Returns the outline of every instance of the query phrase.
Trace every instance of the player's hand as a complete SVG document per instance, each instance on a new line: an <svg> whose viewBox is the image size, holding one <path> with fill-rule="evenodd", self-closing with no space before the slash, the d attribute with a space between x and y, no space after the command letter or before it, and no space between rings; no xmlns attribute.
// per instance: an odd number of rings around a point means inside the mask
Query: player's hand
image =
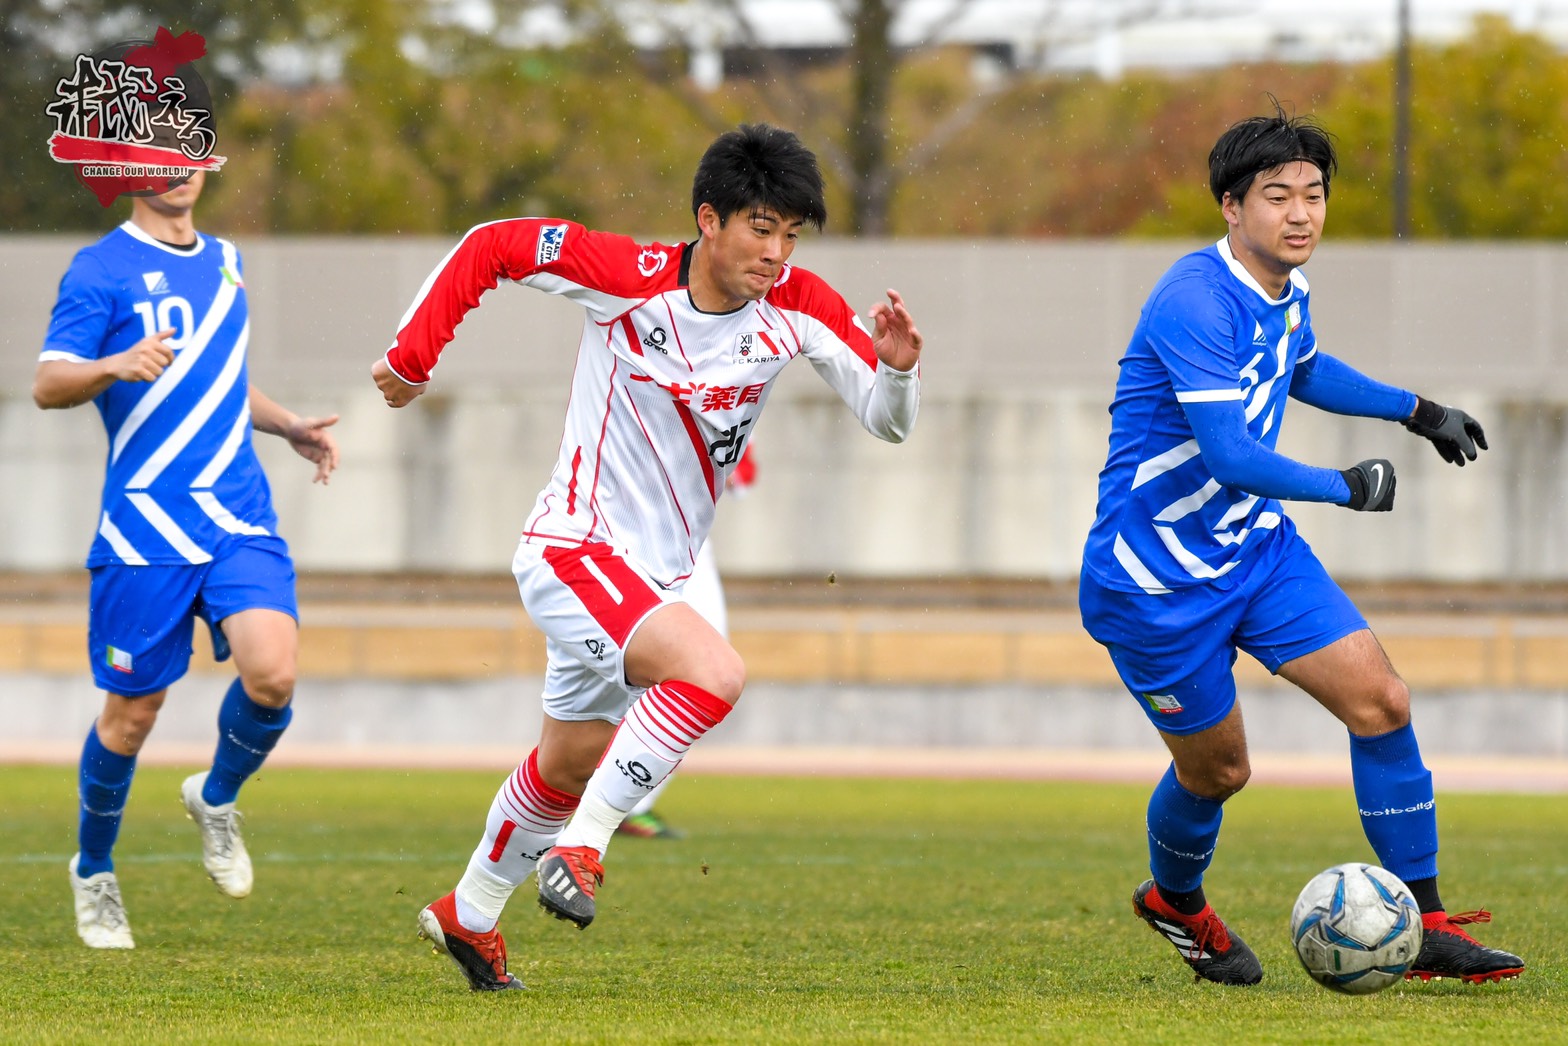
<svg viewBox="0 0 1568 1046"><path fill-rule="evenodd" d="M1488 449L1483 429L1479 422L1458 408L1444 406L1419 397L1414 414L1403 423L1408 430L1431 441L1445 461L1463 467L1466 460L1475 461L1479 451Z"/></svg>
<svg viewBox="0 0 1568 1046"><path fill-rule="evenodd" d="M327 429L339 420L339 416L335 414L325 418L295 418L284 433L285 438L299 455L314 463L317 467L313 482L328 483L331 474L339 464L339 450L334 438Z"/></svg>
<svg viewBox="0 0 1568 1046"><path fill-rule="evenodd" d="M384 357L374 363L371 371L374 382L384 395L385 401L388 405L395 408L405 406L425 391L426 385L413 385L404 381L395 374L387 363Z"/></svg>
<svg viewBox="0 0 1568 1046"><path fill-rule="evenodd" d="M175 334L175 328L167 328L140 340L129 349L110 358L110 372L116 380L131 382L150 382L156 380L173 361L175 352L166 340Z"/></svg>
<svg viewBox="0 0 1568 1046"><path fill-rule="evenodd" d="M1395 497L1396 479L1392 463L1384 459L1369 459L1340 472L1350 489L1350 499L1345 506L1355 511L1387 512L1392 509Z"/></svg>
<svg viewBox="0 0 1568 1046"><path fill-rule="evenodd" d="M887 293L890 303L879 302L870 307L869 314L874 324L872 339L875 352L880 361L895 370L909 371L918 364L923 344L923 338L915 327L914 322L901 297L895 290L889 289Z"/></svg>

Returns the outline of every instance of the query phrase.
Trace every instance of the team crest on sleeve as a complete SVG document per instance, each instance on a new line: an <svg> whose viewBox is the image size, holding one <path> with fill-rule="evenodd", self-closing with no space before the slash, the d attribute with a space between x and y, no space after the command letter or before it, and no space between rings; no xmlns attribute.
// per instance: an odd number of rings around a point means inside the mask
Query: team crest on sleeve
<svg viewBox="0 0 1568 1046"><path fill-rule="evenodd" d="M637 260L637 267L640 274L646 278L650 278L664 269L668 261L668 256L665 251L649 248L645 248L640 251Z"/></svg>
<svg viewBox="0 0 1568 1046"><path fill-rule="evenodd" d="M557 261L561 256L568 229L567 224L561 224L540 227L536 253L536 265L543 266Z"/></svg>
<svg viewBox="0 0 1568 1046"><path fill-rule="evenodd" d="M731 363L735 364L748 365L779 361L786 359L787 355L779 345L776 333L765 331L743 333L737 335Z"/></svg>

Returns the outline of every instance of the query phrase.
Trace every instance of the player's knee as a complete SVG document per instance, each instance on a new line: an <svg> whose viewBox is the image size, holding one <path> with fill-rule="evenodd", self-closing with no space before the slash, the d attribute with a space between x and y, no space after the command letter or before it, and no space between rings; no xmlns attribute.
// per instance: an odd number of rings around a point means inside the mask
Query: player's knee
<svg viewBox="0 0 1568 1046"><path fill-rule="evenodd" d="M699 672L693 673L697 677L688 680L732 706L738 702L746 682L746 668L740 655L726 644L721 651L707 659Z"/></svg>
<svg viewBox="0 0 1568 1046"><path fill-rule="evenodd" d="M243 688L254 703L273 708L282 708L291 700L295 685L295 671L291 665L278 664L240 674Z"/></svg>
<svg viewBox="0 0 1568 1046"><path fill-rule="evenodd" d="M1367 704L1365 730L1355 732L1371 735L1384 733L1401 728L1410 721L1410 693L1407 683L1391 672L1379 681L1373 692L1372 698Z"/></svg>
<svg viewBox="0 0 1568 1046"><path fill-rule="evenodd" d="M1214 791L1213 797L1220 801L1224 801L1242 790L1250 779L1251 769L1249 761L1244 759L1238 762L1229 762L1216 767L1211 780Z"/></svg>
<svg viewBox="0 0 1568 1046"><path fill-rule="evenodd" d="M166 694L158 693L138 698L111 700L98 720L97 728L101 741L115 750L127 751L132 754L139 752L155 725Z"/></svg>
<svg viewBox="0 0 1568 1046"><path fill-rule="evenodd" d="M1238 761L1234 760L1213 761L1199 768L1194 772L1179 772L1178 777L1184 787L1195 794L1214 801L1223 802L1243 789L1250 779L1250 762L1244 757Z"/></svg>
<svg viewBox="0 0 1568 1046"><path fill-rule="evenodd" d="M570 749L548 751L541 744L537 762L537 770L544 783L553 789L570 795L581 796L585 790L589 779L597 766L598 757L580 750Z"/></svg>

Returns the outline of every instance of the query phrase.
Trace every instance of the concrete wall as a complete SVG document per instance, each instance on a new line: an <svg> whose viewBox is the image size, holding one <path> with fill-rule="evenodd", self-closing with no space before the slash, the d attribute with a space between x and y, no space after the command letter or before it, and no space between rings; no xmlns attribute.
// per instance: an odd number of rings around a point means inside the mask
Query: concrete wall
<svg viewBox="0 0 1568 1046"><path fill-rule="evenodd" d="M921 423L907 445L891 447L867 436L804 364L782 378L756 438L762 475L751 496L726 503L714 537L726 572L1074 577L1103 458L1116 361L1149 287L1188 244L1065 242L869 242L826 239L804 243L795 260L827 277L863 310L889 285L904 292L928 341ZM344 467L328 488L310 487L309 469L275 439L259 437L287 536L303 569L505 571L520 526L554 459L581 313L548 295L503 286L472 314L444 358L433 391L406 412L386 410L367 375L416 289L452 241L406 238L242 241L253 311L252 374L256 384L300 412L340 412ZM1442 464L1427 445L1384 423L1332 418L1295 405L1280 449L1315 464L1343 467L1372 455L1392 458L1401 475L1399 506L1391 516L1352 516L1335 507L1297 506L1292 512L1320 553L1347 579L1523 580L1567 578L1568 349L1555 331L1556 294L1568 273L1568 248L1532 245L1396 246L1328 243L1309 268L1322 347L1379 377L1464 406L1486 423L1493 452L1463 473ZM80 563L93 531L105 440L93 410L39 413L28 398L32 370L60 273L85 238L11 237L0 243L0 491L0 569L61 569Z"/></svg>

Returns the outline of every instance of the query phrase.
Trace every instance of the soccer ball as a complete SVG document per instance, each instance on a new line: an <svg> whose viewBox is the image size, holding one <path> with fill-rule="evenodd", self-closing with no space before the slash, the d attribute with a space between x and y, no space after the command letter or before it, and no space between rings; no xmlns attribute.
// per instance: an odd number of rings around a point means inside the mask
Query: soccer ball
<svg viewBox="0 0 1568 1046"><path fill-rule="evenodd" d="M1349 863L1332 867L1314 877L1302 891L1291 914L1291 931L1296 953L1307 973L1325 987L1347 994L1373 994L1401 980L1418 955L1422 939L1422 918L1416 901L1403 881L1381 867L1360 863Z"/></svg>

